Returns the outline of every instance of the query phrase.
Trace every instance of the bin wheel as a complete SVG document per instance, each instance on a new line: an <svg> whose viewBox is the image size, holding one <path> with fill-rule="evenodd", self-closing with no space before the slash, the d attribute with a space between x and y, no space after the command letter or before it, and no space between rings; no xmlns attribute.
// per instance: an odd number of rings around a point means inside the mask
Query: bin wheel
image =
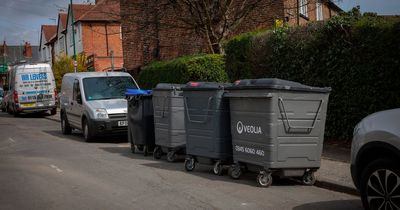
<svg viewBox="0 0 400 210"><path fill-rule="evenodd" d="M308 171L306 172L305 172L302 178L302 182L305 186L306 185L310 186L315 184L316 180L316 178L314 172Z"/></svg>
<svg viewBox="0 0 400 210"><path fill-rule="evenodd" d="M136 145L136 147L139 151L143 151L144 150L144 146L142 145Z"/></svg>
<svg viewBox="0 0 400 210"><path fill-rule="evenodd" d="M136 148L135 145L131 142L130 141L130 145L131 151L134 155L136 151L135 152Z"/></svg>
<svg viewBox="0 0 400 210"><path fill-rule="evenodd" d="M216 175L221 176L223 172L223 166L220 161L216 161L218 162L215 162L213 169L213 173Z"/></svg>
<svg viewBox="0 0 400 210"><path fill-rule="evenodd" d="M161 159L161 158L163 154L162 148L160 147L155 147L154 152L153 150L153 155L154 159Z"/></svg>
<svg viewBox="0 0 400 210"><path fill-rule="evenodd" d="M241 167L238 165L234 165L230 167L228 173L229 171L229 175L231 176L231 178L235 179L239 179L242 173Z"/></svg>
<svg viewBox="0 0 400 210"><path fill-rule="evenodd" d="M173 151L169 151L167 154L167 161L170 162L174 162L178 159L178 155Z"/></svg>
<svg viewBox="0 0 400 210"><path fill-rule="evenodd" d="M148 156L149 151L148 153L148 151L149 149L147 145L143 146L143 152L144 156Z"/></svg>
<svg viewBox="0 0 400 210"><path fill-rule="evenodd" d="M184 164L186 172L187 171L193 171L195 168L195 159L192 157L188 157L190 158L186 158Z"/></svg>
<svg viewBox="0 0 400 210"><path fill-rule="evenodd" d="M271 186L273 180L272 175L272 174L265 171L261 171L257 177L257 182L258 186L263 187L267 187Z"/></svg>

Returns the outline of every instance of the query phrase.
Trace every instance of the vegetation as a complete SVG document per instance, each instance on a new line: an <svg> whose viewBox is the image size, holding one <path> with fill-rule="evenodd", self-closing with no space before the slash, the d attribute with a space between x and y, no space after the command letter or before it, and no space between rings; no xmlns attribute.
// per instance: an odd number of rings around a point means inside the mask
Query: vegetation
<svg viewBox="0 0 400 210"><path fill-rule="evenodd" d="M72 58L68 56L65 56L58 58L56 62L54 63L52 68L53 70L54 75L57 88L58 91L62 90L61 89L62 77L63 79L64 74L74 72L73 58ZM77 72L82 72L87 70L86 61L86 56L82 54L78 54L76 59L77 59L78 64L77 68Z"/></svg>
<svg viewBox="0 0 400 210"><path fill-rule="evenodd" d="M370 13L361 14L358 8L351 11L335 17L324 23L314 23L303 27L281 28L259 33L242 35L233 39L225 45L227 71L231 81L247 78L275 77L299 82L315 86L329 86L333 89L330 98L327 120L326 135L330 138L350 140L355 124L367 115L377 111L399 107L400 103L400 60L400 18L394 18L380 17Z"/></svg>
<svg viewBox="0 0 400 210"><path fill-rule="evenodd" d="M139 75L138 80L140 87L145 88L151 88L155 87L159 83L178 83L182 84L186 83L190 81L207 81L226 82L228 78L224 68L224 59L222 55L214 54L210 55L198 55L181 57L173 60L165 61L160 61L154 62L144 67L143 68Z"/></svg>

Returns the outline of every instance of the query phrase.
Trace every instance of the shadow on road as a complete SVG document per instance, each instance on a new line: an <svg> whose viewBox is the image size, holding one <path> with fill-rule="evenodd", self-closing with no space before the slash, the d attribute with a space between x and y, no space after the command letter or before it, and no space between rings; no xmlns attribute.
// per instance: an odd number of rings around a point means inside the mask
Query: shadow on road
<svg viewBox="0 0 400 210"><path fill-rule="evenodd" d="M352 209L363 209L362 205L360 200L337 200L333 201L329 201L310 203L301 205L293 208L293 210L311 210L309 209L316 210L333 210Z"/></svg>
<svg viewBox="0 0 400 210"><path fill-rule="evenodd" d="M79 131L73 131L72 134L68 135L65 135L61 133L61 130L44 130L43 132L56 137L66 139L77 141L83 143L89 143L87 144L94 143L117 143L115 144L122 143L126 143L127 141L127 137L123 136L104 136L98 137L93 141L89 142L85 142L84 139L83 134Z"/></svg>
<svg viewBox="0 0 400 210"><path fill-rule="evenodd" d="M159 160L154 160L152 154L145 156L140 152L133 154L129 147L99 147L99 149L115 154L119 154L124 157L140 160L152 160L152 162L142 163L141 165L148 167L154 168L171 171L181 171L186 173L204 178L215 181L221 181L238 184L241 184L249 186L256 186L256 180L257 174L249 172L243 174L239 180L235 180L231 179L227 173L228 167L224 172L223 176L218 176L213 174L212 170L213 165L197 164L195 170L191 172L186 172L184 168L184 157L179 161L171 163L166 161L166 156ZM272 186L288 186L299 185L299 181L292 179L281 179L275 178Z"/></svg>
<svg viewBox="0 0 400 210"><path fill-rule="evenodd" d="M12 115L4 113L5 114L0 115L0 118L43 118L47 116L51 116L50 115L49 113L21 113L19 116L15 117Z"/></svg>

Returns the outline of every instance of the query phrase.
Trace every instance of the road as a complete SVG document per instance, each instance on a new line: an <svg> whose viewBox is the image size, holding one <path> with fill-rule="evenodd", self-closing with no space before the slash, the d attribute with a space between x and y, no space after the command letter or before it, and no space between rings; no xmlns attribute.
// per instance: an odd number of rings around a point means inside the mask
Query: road
<svg viewBox="0 0 400 210"><path fill-rule="evenodd" d="M227 175L219 177L212 174L209 166L198 166L194 172L189 173L184 171L183 162L173 163L168 163L164 160L155 160L151 157L145 157L140 154L132 154L125 138L112 138L100 139L93 143L84 143L81 133L75 132L69 136L61 135L59 123L33 115L16 118L0 112L0 209L105 209L292 209L297 210L316 209L362 209L360 201L358 197L353 196L315 187L303 186L292 180L285 180L275 181L270 188L257 188L254 174L247 174L239 180L232 180Z"/></svg>

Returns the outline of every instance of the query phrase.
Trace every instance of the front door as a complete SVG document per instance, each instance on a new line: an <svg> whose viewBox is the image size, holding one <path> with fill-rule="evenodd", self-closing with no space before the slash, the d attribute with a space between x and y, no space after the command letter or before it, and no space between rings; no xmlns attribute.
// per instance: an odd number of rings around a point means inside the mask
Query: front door
<svg viewBox="0 0 400 210"><path fill-rule="evenodd" d="M68 119L71 125L76 128L80 129L82 128L81 123L81 119L83 112L82 98L81 91L80 87L79 80L76 79L74 82L73 87L73 95L72 99L70 103L69 110L70 115L69 113Z"/></svg>

